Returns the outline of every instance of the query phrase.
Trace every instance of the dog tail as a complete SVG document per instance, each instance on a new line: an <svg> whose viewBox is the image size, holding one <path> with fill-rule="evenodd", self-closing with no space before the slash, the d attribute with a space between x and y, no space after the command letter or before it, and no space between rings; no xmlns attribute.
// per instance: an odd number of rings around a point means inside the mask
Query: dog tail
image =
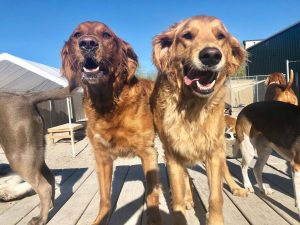
<svg viewBox="0 0 300 225"><path fill-rule="evenodd" d="M294 73L292 69L290 71L290 78L286 87L285 90L289 90L291 88L294 78Z"/></svg>
<svg viewBox="0 0 300 225"><path fill-rule="evenodd" d="M68 86L67 87L55 89L44 91L34 93L27 95L32 103L32 104L36 104L41 102L49 100L53 100L64 99L70 96L71 96L70 89Z"/></svg>

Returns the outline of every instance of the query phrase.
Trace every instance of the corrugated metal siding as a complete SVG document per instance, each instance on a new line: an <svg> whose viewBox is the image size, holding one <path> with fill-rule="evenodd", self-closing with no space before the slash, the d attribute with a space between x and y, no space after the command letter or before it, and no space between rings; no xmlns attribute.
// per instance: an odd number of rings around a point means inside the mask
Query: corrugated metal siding
<svg viewBox="0 0 300 225"><path fill-rule="evenodd" d="M64 100L51 100L52 111L50 108L50 103L49 101L43 102L38 104L38 109L44 121L44 125L45 129L55 126L70 122L69 121L68 118L67 102L65 98ZM82 103L82 93L77 93L72 96L72 109L73 115L72 122L74 122L85 119L85 115Z"/></svg>
<svg viewBox="0 0 300 225"><path fill-rule="evenodd" d="M286 73L286 60L300 60L300 22L298 24L283 32L265 41L254 46L248 50L249 54L249 60L248 67L249 75L268 74L275 72L279 72ZM300 63L293 63L289 65L293 68L295 73L300 72Z"/></svg>

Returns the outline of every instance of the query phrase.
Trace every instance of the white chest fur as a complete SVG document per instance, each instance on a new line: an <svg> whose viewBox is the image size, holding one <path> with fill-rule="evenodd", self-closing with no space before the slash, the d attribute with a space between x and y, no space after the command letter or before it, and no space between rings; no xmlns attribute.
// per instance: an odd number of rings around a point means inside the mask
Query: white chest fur
<svg viewBox="0 0 300 225"><path fill-rule="evenodd" d="M98 142L104 146L104 147L111 148L111 144L105 139L104 139L100 133L98 133L94 134L94 137L93 137L96 142Z"/></svg>

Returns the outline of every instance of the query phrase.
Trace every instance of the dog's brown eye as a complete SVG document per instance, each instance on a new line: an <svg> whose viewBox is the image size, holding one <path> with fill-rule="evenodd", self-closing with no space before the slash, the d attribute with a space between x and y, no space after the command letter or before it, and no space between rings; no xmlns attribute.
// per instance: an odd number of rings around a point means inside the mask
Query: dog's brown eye
<svg viewBox="0 0 300 225"><path fill-rule="evenodd" d="M73 37L78 38L82 35L80 32L76 32L73 36Z"/></svg>
<svg viewBox="0 0 300 225"><path fill-rule="evenodd" d="M111 37L111 36L112 35L107 32L103 32L102 34L103 38L108 39Z"/></svg>
<svg viewBox="0 0 300 225"><path fill-rule="evenodd" d="M191 33L192 32L186 32L186 33L182 35L182 37L188 40L191 40L193 37Z"/></svg>
<svg viewBox="0 0 300 225"><path fill-rule="evenodd" d="M171 47L170 46L172 45L172 41L170 39L164 38L166 39L162 39L160 43L161 43L161 48Z"/></svg>
<svg viewBox="0 0 300 225"><path fill-rule="evenodd" d="M220 33L217 34L217 39L220 40L224 39L225 37L225 35L224 34L220 32Z"/></svg>

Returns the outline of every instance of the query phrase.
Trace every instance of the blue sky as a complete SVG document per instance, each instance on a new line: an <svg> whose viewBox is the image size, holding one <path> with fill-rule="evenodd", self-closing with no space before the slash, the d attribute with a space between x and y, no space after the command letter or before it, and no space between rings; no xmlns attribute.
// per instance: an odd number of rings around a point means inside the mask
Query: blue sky
<svg viewBox="0 0 300 225"><path fill-rule="evenodd" d="M231 33L241 41L252 39L264 39L300 20L300 0L254 0L250 1L218 0L190 0L176 1L166 0L130 1L120 0L110 1L94 0L90 1L84 0L65 1L61 0L38 1L28 0L0 0L0 52L6 52L16 56L41 63L59 68L61 66L60 51L64 43L74 29L79 23L87 20L104 22L119 36L131 44L138 56L142 70L149 71L154 69L151 59L152 48L151 43L153 36L163 31L173 23L194 15L210 15L220 18Z"/></svg>

